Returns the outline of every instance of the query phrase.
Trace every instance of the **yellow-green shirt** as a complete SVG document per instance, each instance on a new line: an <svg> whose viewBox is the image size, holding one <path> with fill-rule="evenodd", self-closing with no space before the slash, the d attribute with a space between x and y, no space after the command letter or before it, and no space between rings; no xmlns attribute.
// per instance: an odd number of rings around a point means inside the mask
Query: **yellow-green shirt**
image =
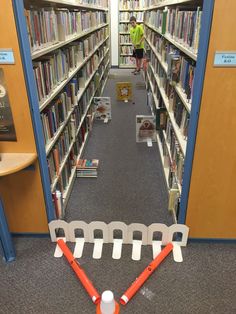
<svg viewBox="0 0 236 314"><path fill-rule="evenodd" d="M135 47L135 48L139 49L143 49L144 47L144 41L141 42L141 44L138 45L138 43L140 43L140 41L143 35L144 35L144 31L142 25L136 25L136 27L131 27L130 32L131 41L132 43Z"/></svg>

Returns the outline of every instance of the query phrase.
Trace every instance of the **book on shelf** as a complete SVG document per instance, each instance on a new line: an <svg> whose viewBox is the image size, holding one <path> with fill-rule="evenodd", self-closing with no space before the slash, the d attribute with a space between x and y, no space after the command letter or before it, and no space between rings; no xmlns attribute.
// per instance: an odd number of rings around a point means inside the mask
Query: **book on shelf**
<svg viewBox="0 0 236 314"><path fill-rule="evenodd" d="M145 17L145 22L150 25L157 29L160 33L164 35L168 35L176 41L192 51L192 52L196 54L198 49L201 23L202 12L200 6L194 9L190 9L182 7L168 7L164 10L160 9L156 10L147 11Z"/></svg>
<svg viewBox="0 0 236 314"><path fill-rule="evenodd" d="M130 46L126 46L124 45L120 47L120 53L125 55L129 55L132 56L133 54L133 48Z"/></svg>
<svg viewBox="0 0 236 314"><path fill-rule="evenodd" d="M133 12L120 12L120 20L121 22L125 21L129 21L132 16L134 16L136 18L137 22L142 22L144 17L144 13L141 11L137 12L135 11Z"/></svg>
<svg viewBox="0 0 236 314"><path fill-rule="evenodd" d="M108 8L108 0L78 0L79 2L79 4L83 4L90 5L98 6L104 8Z"/></svg>
<svg viewBox="0 0 236 314"><path fill-rule="evenodd" d="M127 56L120 56L120 65L133 67L135 66L135 59Z"/></svg>
<svg viewBox="0 0 236 314"><path fill-rule="evenodd" d="M179 200L180 192L178 189L170 189L169 194L168 210L171 211L177 212L176 211L177 205Z"/></svg>
<svg viewBox="0 0 236 314"><path fill-rule="evenodd" d="M38 95L38 99L42 102L48 98L57 86L69 77L70 72L74 70L79 64L81 64L85 57L86 51L84 44L85 41L90 42L89 49L93 50L97 44L102 42L104 39L104 32L98 31L97 32L89 36L86 40L78 42L74 42L65 47L38 59L38 62L33 62L33 66L36 84ZM87 77L87 73L91 73L90 69L98 66L99 58L103 51L102 45L100 49L88 60L87 64L83 67L82 72L80 71L78 75L83 78L79 82L80 87L84 87L84 81ZM73 77L71 85L72 84L75 79Z"/></svg>
<svg viewBox="0 0 236 314"><path fill-rule="evenodd" d="M130 35L120 35L120 43L123 44L130 44L131 42L131 40Z"/></svg>
<svg viewBox="0 0 236 314"><path fill-rule="evenodd" d="M64 211L62 197L62 193L60 191L56 190L56 191L52 193L53 201L55 209L56 218L59 219L65 218L64 217Z"/></svg>
<svg viewBox="0 0 236 314"><path fill-rule="evenodd" d="M120 24L119 25L119 32L123 32L130 33L131 26L130 23L122 23Z"/></svg>
<svg viewBox="0 0 236 314"><path fill-rule="evenodd" d="M102 24L107 22L106 12L100 11L86 11L70 10L63 8L55 8L45 7L40 8L37 7L33 8L25 9L25 14L27 26L30 45L33 52L38 50L49 46L59 42L62 42L74 36L81 34L85 31L98 26Z"/></svg>
<svg viewBox="0 0 236 314"><path fill-rule="evenodd" d="M167 112L166 108L162 107L158 107L157 109L156 107L156 130L164 129L166 125L167 117Z"/></svg>
<svg viewBox="0 0 236 314"><path fill-rule="evenodd" d="M154 117L153 116L137 115L136 116L136 142L148 142L146 141L150 139L154 142L156 142L156 122Z"/></svg>
<svg viewBox="0 0 236 314"><path fill-rule="evenodd" d="M120 9L123 10L135 10L142 9L144 4L144 1L142 0L123 0L121 1L120 2Z"/></svg>
<svg viewBox="0 0 236 314"><path fill-rule="evenodd" d="M191 102L193 93L194 76L195 72L196 62L187 57L180 51L174 46L164 39L159 35L152 31L148 30L147 33L148 38L156 49L156 50L159 55L158 59L152 50L151 56L151 60L154 68L159 76L159 72L163 77L162 71L166 72L167 78L171 84L175 85L177 84L186 99L187 102Z"/></svg>

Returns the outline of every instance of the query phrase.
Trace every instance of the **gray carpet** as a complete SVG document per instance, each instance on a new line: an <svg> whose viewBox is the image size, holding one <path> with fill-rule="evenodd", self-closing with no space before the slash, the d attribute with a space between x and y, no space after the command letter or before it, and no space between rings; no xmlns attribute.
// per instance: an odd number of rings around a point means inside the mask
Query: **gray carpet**
<svg viewBox="0 0 236 314"><path fill-rule="evenodd" d="M135 117L139 114L150 115L150 111L147 105L147 96L142 75L135 76L131 74L131 70L111 70L110 78L102 95L111 97L112 107L112 119L107 125L100 121L96 121L83 155L84 157L89 159L96 158L100 160L99 174L97 179L92 179L84 178L76 180L67 208L66 221L82 220L89 222L96 220L108 222L116 220L122 221L128 224L135 222L143 223L148 225L154 222L160 222L168 224L172 224L172 218L169 214L167 208L167 191L156 142L152 148L148 148L146 143L136 143L136 130ZM133 99L130 103L118 102L116 99L116 82L131 81L133 85Z"/></svg>
<svg viewBox="0 0 236 314"><path fill-rule="evenodd" d="M162 313L185 314L231 314L236 313L236 300L235 296L236 286L236 273L235 252L236 246L232 244L189 244L187 248L183 250L184 262L179 264L174 262L170 255L159 268L145 284L143 289L126 306L122 308L121 313L150 314ZM68 313L75 314L95 314L95 308L67 263L63 258L57 259L52 256L55 246L47 239L19 239L15 241L17 250L17 262L6 265L0 261L0 313L6 314L11 313L23 314L28 313L45 314L43 313L58 314ZM111 246L106 244L102 260L95 260L91 259L92 246L87 244L85 248L84 255L80 262L99 292L109 289L113 290L117 300L121 296L130 284L151 260L151 251L149 247L144 247L141 261L137 262L131 261L131 246L124 246L122 260L111 260Z"/></svg>

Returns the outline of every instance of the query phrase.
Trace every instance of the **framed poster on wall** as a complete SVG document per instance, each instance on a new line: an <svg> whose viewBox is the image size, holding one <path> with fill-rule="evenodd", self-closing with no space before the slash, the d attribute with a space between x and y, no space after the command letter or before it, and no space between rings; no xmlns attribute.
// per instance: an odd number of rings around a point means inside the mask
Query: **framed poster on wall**
<svg viewBox="0 0 236 314"><path fill-rule="evenodd" d="M12 114L9 99L4 77L4 72L2 68L0 68L0 141L16 141L16 135Z"/></svg>

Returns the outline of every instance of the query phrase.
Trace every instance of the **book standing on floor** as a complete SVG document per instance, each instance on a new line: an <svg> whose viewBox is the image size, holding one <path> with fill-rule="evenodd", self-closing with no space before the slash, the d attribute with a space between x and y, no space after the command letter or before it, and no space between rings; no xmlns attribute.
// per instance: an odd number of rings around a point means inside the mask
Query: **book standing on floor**
<svg viewBox="0 0 236 314"><path fill-rule="evenodd" d="M98 174L99 159L79 159L76 165L76 174L77 178L96 178Z"/></svg>

